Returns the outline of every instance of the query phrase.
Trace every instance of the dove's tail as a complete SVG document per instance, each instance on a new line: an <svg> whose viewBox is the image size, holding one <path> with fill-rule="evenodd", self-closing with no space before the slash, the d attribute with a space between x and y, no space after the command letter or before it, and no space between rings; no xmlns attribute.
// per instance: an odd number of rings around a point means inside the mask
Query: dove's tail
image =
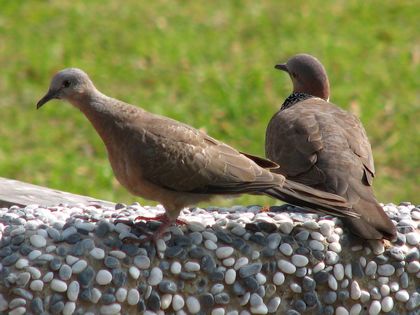
<svg viewBox="0 0 420 315"><path fill-rule="evenodd" d="M350 204L343 198L334 194L329 193L318 190L299 183L288 180L285 180L282 186L270 188L264 191L267 195L298 206L306 208L306 209L336 216L358 218L361 216L352 210Z"/></svg>

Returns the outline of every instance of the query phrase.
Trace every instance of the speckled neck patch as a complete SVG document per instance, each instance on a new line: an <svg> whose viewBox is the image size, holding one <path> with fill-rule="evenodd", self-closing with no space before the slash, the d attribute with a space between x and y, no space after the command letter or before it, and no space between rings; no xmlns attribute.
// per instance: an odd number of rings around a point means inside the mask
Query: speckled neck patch
<svg viewBox="0 0 420 315"><path fill-rule="evenodd" d="M305 93L296 92L291 94L286 98L286 99L282 105L280 110L284 110L301 101L311 98L315 97L315 96Z"/></svg>

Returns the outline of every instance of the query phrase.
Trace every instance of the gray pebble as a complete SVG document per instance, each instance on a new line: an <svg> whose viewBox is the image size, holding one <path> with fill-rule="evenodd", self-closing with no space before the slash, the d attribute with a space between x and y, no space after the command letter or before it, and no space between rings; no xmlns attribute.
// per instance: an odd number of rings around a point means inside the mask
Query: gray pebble
<svg viewBox="0 0 420 315"><path fill-rule="evenodd" d="M112 273L112 283L117 287L122 287L126 284L127 280L127 273L124 271L120 269L113 269L111 273Z"/></svg>
<svg viewBox="0 0 420 315"><path fill-rule="evenodd" d="M50 306L50 312L53 314L60 314L63 310L65 305L63 301L59 301L55 303Z"/></svg>
<svg viewBox="0 0 420 315"><path fill-rule="evenodd" d="M294 307L297 311L303 313L301 312L305 312L306 308L306 304L303 300L299 299L295 301L293 307L294 305ZM308 234L309 236L309 233Z"/></svg>
<svg viewBox="0 0 420 315"><path fill-rule="evenodd" d="M38 315L38 314L42 314L44 311L44 306L40 297L37 297L33 299L30 304L31 311Z"/></svg>
<svg viewBox="0 0 420 315"><path fill-rule="evenodd" d="M241 267L239 270L239 276L242 278L246 278L256 274L260 272L262 267L262 264L260 263L254 263L246 266Z"/></svg>
<svg viewBox="0 0 420 315"><path fill-rule="evenodd" d="M212 294L208 293L205 293L201 295L200 294L199 298L198 298L201 305L204 310L209 310L214 306L215 302L215 300Z"/></svg>
<svg viewBox="0 0 420 315"><path fill-rule="evenodd" d="M217 304L229 304L230 300L230 298L228 294L224 292L217 294L214 297L216 305Z"/></svg>
<svg viewBox="0 0 420 315"><path fill-rule="evenodd" d="M420 305L420 293L416 292L414 292L409 299L406 304L406 309L411 311L412 310L417 310L418 312Z"/></svg>
<svg viewBox="0 0 420 315"><path fill-rule="evenodd" d="M20 256L19 254L15 252L3 258L1 262L3 266L10 266L16 263Z"/></svg>
<svg viewBox="0 0 420 315"><path fill-rule="evenodd" d="M162 293L166 293L175 294L177 291L177 287L176 283L170 280L164 280L159 283L159 289Z"/></svg>
<svg viewBox="0 0 420 315"><path fill-rule="evenodd" d="M60 268L59 272L59 276L62 280L66 281L70 279L72 275L72 268L66 264L63 264Z"/></svg>
<svg viewBox="0 0 420 315"><path fill-rule="evenodd" d="M207 273L211 273L214 271L216 267L216 263L213 257L209 255L206 255L202 257L200 265L202 271L206 272Z"/></svg>
<svg viewBox="0 0 420 315"><path fill-rule="evenodd" d="M323 270L320 271L314 274L314 279L317 284L321 284L326 283L328 282L329 274L329 273Z"/></svg>
<svg viewBox="0 0 420 315"><path fill-rule="evenodd" d="M90 266L86 267L81 273L78 274L78 279L81 286L82 287L87 287L91 285L93 281L95 274L95 273L94 269Z"/></svg>
<svg viewBox="0 0 420 315"><path fill-rule="evenodd" d="M311 277L305 276L303 279L302 283L302 287L304 291L313 291L316 287L316 282Z"/></svg>
<svg viewBox="0 0 420 315"><path fill-rule="evenodd" d="M155 312L159 310L161 306L161 302L159 294L155 291L152 291L149 297L146 302L147 307L153 311L155 311Z"/></svg>
<svg viewBox="0 0 420 315"><path fill-rule="evenodd" d="M110 256L106 256L104 260L104 262L105 266L111 269L118 268L120 268L120 263L118 259L114 257Z"/></svg>
<svg viewBox="0 0 420 315"><path fill-rule="evenodd" d="M254 277L250 276L252 277L250 277L243 279L243 281L245 285L251 293L256 291L258 289L259 285L257 281Z"/></svg>
<svg viewBox="0 0 420 315"><path fill-rule="evenodd" d="M16 280L16 284L19 286L25 287L28 283L30 280L31 276L29 272L23 272L19 274Z"/></svg>
<svg viewBox="0 0 420 315"><path fill-rule="evenodd" d="M181 246L175 245L177 246L168 247L165 252L165 257L172 258L178 258L184 255L185 255L185 251Z"/></svg>
<svg viewBox="0 0 420 315"><path fill-rule="evenodd" d="M24 289L20 288L13 288L11 291L12 293L21 297L27 300L32 300L33 298L33 294L30 292Z"/></svg>
<svg viewBox="0 0 420 315"><path fill-rule="evenodd" d="M100 299L101 303L108 305L116 302L116 298L113 294L105 293L103 294L102 294Z"/></svg>
<svg viewBox="0 0 420 315"><path fill-rule="evenodd" d="M323 301L327 304L332 304L336 302L337 298L337 293L333 291L328 291L327 293L323 295Z"/></svg>

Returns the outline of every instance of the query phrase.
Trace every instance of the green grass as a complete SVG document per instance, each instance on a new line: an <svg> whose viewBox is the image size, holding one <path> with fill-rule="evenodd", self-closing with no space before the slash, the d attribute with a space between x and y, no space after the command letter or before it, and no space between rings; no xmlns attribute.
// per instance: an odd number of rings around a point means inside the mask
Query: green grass
<svg viewBox="0 0 420 315"><path fill-rule="evenodd" d="M373 147L377 172L375 190L380 201L397 203L404 200L420 203L420 178L420 110L419 103L420 71L419 4L415 1L264 1L80 1L0 1L0 176L7 177L109 200L127 202L138 200L119 186L112 174L103 144L81 113L67 104L55 100L39 111L35 111L35 103L46 91L51 77L56 71L69 66L80 67L90 74L99 89L111 96L139 105L150 111L169 116L205 130L211 135L228 143L241 150L260 155L264 155L264 136L266 124L290 91L291 83L286 74L273 70L273 65L299 52L312 53L323 62L330 76L333 102L358 114L366 128ZM244 197L238 200L213 201L213 204L254 203L262 204L275 201L254 197Z"/></svg>

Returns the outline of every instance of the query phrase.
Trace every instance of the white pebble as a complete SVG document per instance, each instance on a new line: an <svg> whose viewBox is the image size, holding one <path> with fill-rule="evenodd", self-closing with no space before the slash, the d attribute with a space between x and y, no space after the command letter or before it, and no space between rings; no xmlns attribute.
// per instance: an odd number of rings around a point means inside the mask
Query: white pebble
<svg viewBox="0 0 420 315"><path fill-rule="evenodd" d="M369 308L368 313L370 315L376 315L380 313L381 309L381 303L379 301L375 300L373 300Z"/></svg>
<svg viewBox="0 0 420 315"><path fill-rule="evenodd" d="M284 244L281 244L279 248L280 252L287 256L289 256L293 253L293 249L290 244L286 243L282 243Z"/></svg>
<svg viewBox="0 0 420 315"><path fill-rule="evenodd" d="M163 274L160 268L156 267L153 267L150 273L150 275L148 279L148 284L152 286L158 285L162 280L163 278Z"/></svg>
<svg viewBox="0 0 420 315"><path fill-rule="evenodd" d="M333 275L329 275L328 281L328 285L332 290L336 291L338 289L338 285L337 281Z"/></svg>
<svg viewBox="0 0 420 315"><path fill-rule="evenodd" d="M100 299L102 295L101 291L99 289L95 288L93 288L92 291L92 296L91 300L94 304L98 303L98 302Z"/></svg>
<svg viewBox="0 0 420 315"><path fill-rule="evenodd" d="M260 272L255 275L257 281L259 285L264 285L266 282L266 276Z"/></svg>
<svg viewBox="0 0 420 315"><path fill-rule="evenodd" d="M406 240L408 244L413 246L417 246L420 241L420 235L417 229L417 232L411 232L407 234L406 235Z"/></svg>
<svg viewBox="0 0 420 315"><path fill-rule="evenodd" d="M246 257L240 257L236 262L234 265L234 269L237 270L238 270L242 267L248 264L249 263L249 259Z"/></svg>
<svg viewBox="0 0 420 315"><path fill-rule="evenodd" d="M9 312L8 311L8 315L22 315L26 313L27 313L26 308L22 306L21 306L19 307L18 307L14 309Z"/></svg>
<svg viewBox="0 0 420 315"><path fill-rule="evenodd" d="M313 273L316 273L320 271L325 269L325 263L321 261L322 262L320 262L313 267Z"/></svg>
<svg viewBox="0 0 420 315"><path fill-rule="evenodd" d="M268 313L268 309L266 305L263 303L259 305L254 307L255 306L251 306L251 310L250 308L252 314L266 314Z"/></svg>
<svg viewBox="0 0 420 315"><path fill-rule="evenodd" d="M216 243L209 239L205 241L204 244L205 247L210 250L216 250L217 248L217 247Z"/></svg>
<svg viewBox="0 0 420 315"><path fill-rule="evenodd" d="M295 293L301 293L302 291L302 290L301 286L296 283L294 283L294 282L290 284L290 286L291 290Z"/></svg>
<svg viewBox="0 0 420 315"><path fill-rule="evenodd" d="M398 301L403 302L404 302L408 301L409 297L409 295L407 291L405 290L401 290L397 292L396 291L395 297Z"/></svg>
<svg viewBox="0 0 420 315"><path fill-rule="evenodd" d="M225 274L225 283L229 285L233 284L235 282L236 278L236 271L233 269L228 269Z"/></svg>
<svg viewBox="0 0 420 315"><path fill-rule="evenodd" d="M186 299L186 303L188 310L191 314L195 314L199 312L201 307L200 308L200 303L197 298L193 297L194 296L190 296Z"/></svg>
<svg viewBox="0 0 420 315"><path fill-rule="evenodd" d="M150 266L150 261L149 257L143 255L139 255L134 257L134 264L140 269L148 269Z"/></svg>
<svg viewBox="0 0 420 315"><path fill-rule="evenodd" d="M285 260L281 259L280 259L277 264L278 264L278 268L283 272L288 274L292 274L295 273L296 269L296 267L291 263Z"/></svg>
<svg viewBox="0 0 420 315"><path fill-rule="evenodd" d="M100 314L103 315L115 315L120 313L121 309L121 305L116 303L113 304L100 306L102 307L100 309Z"/></svg>
<svg viewBox="0 0 420 315"><path fill-rule="evenodd" d="M92 249L89 253L92 257L98 260L104 259L105 255L105 251L103 249L95 247L95 248Z"/></svg>
<svg viewBox="0 0 420 315"><path fill-rule="evenodd" d="M66 292L67 290L67 286L66 282L57 279L53 279L50 284L52 290L58 292Z"/></svg>
<svg viewBox="0 0 420 315"><path fill-rule="evenodd" d="M216 252L215 252L217 257L220 259L223 259L228 257L232 255L234 251L234 249L233 248L228 246L223 246L225 247L221 247L217 248Z"/></svg>
<svg viewBox="0 0 420 315"><path fill-rule="evenodd" d="M235 263L235 259L232 257L228 257L230 258L227 258L223 260L223 264L224 266L229 267L233 266Z"/></svg>
<svg viewBox="0 0 420 315"><path fill-rule="evenodd" d="M72 315L76 309L76 303L72 302L66 302L66 304L64 304L63 313L63 315Z"/></svg>
<svg viewBox="0 0 420 315"><path fill-rule="evenodd" d="M283 284L285 280L285 277L283 273L281 272L276 272L273 277L273 283L278 286Z"/></svg>
<svg viewBox="0 0 420 315"><path fill-rule="evenodd" d="M39 292L43 290L44 285L43 281L39 280L33 280L30 285L30 289L33 291L37 291Z"/></svg>
<svg viewBox="0 0 420 315"><path fill-rule="evenodd" d="M268 313L276 313L276 312L278 308L281 303L281 298L277 296L275 297L274 297L269 301L267 305L268 311Z"/></svg>
<svg viewBox="0 0 420 315"><path fill-rule="evenodd" d="M390 293L390 288L387 284L383 284L382 286L381 284L380 291L382 296L388 296Z"/></svg>
<svg viewBox="0 0 420 315"><path fill-rule="evenodd" d="M178 261L176 261L171 264L170 270L172 274L179 274L181 272L182 266Z"/></svg>
<svg viewBox="0 0 420 315"><path fill-rule="evenodd" d="M126 257L126 253L122 251L118 250L114 250L109 252L109 255L115 257L119 259L124 259Z"/></svg>
<svg viewBox="0 0 420 315"><path fill-rule="evenodd" d="M33 280L34 278L35 280L41 278L41 271L38 270L40 269L30 266L26 269L31 275Z"/></svg>
<svg viewBox="0 0 420 315"><path fill-rule="evenodd" d="M354 301L355 300L359 299L361 295L361 291L359 285L357 281L353 281L351 285L351 297Z"/></svg>
<svg viewBox="0 0 420 315"><path fill-rule="evenodd" d="M195 272L200 270L200 264L199 264L196 262L195 262L190 261L186 262L184 266L186 271L191 272Z"/></svg>
<svg viewBox="0 0 420 315"><path fill-rule="evenodd" d="M349 313L346 308L342 307L344 306L340 306L336 308L336 310L335 315L349 315Z"/></svg>
<svg viewBox="0 0 420 315"><path fill-rule="evenodd" d="M285 234L290 234L290 233L293 229L293 223L289 221L285 222L281 222L279 227L280 231L284 233Z"/></svg>
<svg viewBox="0 0 420 315"><path fill-rule="evenodd" d="M30 242L34 247L39 248L45 247L47 242L46 241L45 237L42 236L37 234L35 234L30 237Z"/></svg>
<svg viewBox="0 0 420 315"><path fill-rule="evenodd" d="M78 261L72 265L72 271L74 274L78 274L84 270L87 266L88 265L86 261L84 260L80 260Z"/></svg>
<svg viewBox="0 0 420 315"><path fill-rule="evenodd" d="M127 303L130 305L135 305L139 302L140 298L140 295L138 290L136 289L130 289L128 292L127 299Z"/></svg>
<svg viewBox="0 0 420 315"><path fill-rule="evenodd" d="M339 264L334 265L334 269L333 270L335 278L339 281L343 280L344 276L344 268L342 264L341 263L337 263Z"/></svg>
<svg viewBox="0 0 420 315"><path fill-rule="evenodd" d="M30 260L34 260L40 256L41 256L42 252L38 250L35 250L31 251L28 255L28 259Z"/></svg>
<svg viewBox="0 0 420 315"><path fill-rule="evenodd" d="M362 305L358 303L356 304L355 304L351 307L350 311L350 315L359 315L361 313L362 309Z"/></svg>
<svg viewBox="0 0 420 315"><path fill-rule="evenodd" d="M389 312L393 309L394 305L394 302L392 298L393 297L387 296L382 300L381 305L382 311L386 313Z"/></svg>
<svg viewBox="0 0 420 315"><path fill-rule="evenodd" d="M225 309L223 308L216 308L212 310L211 315L224 315L225 313Z"/></svg>
<svg viewBox="0 0 420 315"><path fill-rule="evenodd" d="M159 252L165 252L166 248L167 248L166 244L164 240L160 238L156 242L156 247Z"/></svg>
<svg viewBox="0 0 420 315"><path fill-rule="evenodd" d="M26 267L28 267L29 263L29 261L28 260L24 258L20 258L15 264L15 267L18 269L22 269Z"/></svg>
<svg viewBox="0 0 420 315"><path fill-rule="evenodd" d="M324 245L323 243L317 240L312 240L309 242L309 246L312 250L316 250L323 251L325 246Z"/></svg>
<svg viewBox="0 0 420 315"><path fill-rule="evenodd" d="M407 268L407 272L410 273L417 273L420 269L420 262L418 261L412 261L408 264Z"/></svg>
<svg viewBox="0 0 420 315"><path fill-rule="evenodd" d="M161 308L162 310L166 310L171 305L172 299L172 295L170 294L164 294L163 296L162 294L161 301Z"/></svg>
<svg viewBox="0 0 420 315"><path fill-rule="evenodd" d="M369 292L365 290L361 290L360 293L360 300L363 304L367 302L371 299L370 293Z"/></svg>
<svg viewBox="0 0 420 315"><path fill-rule="evenodd" d="M80 290L80 285L77 281L73 281L69 284L67 292L67 296L69 300L74 302L77 300Z"/></svg>
<svg viewBox="0 0 420 315"><path fill-rule="evenodd" d="M348 277L346 278L352 279L352 267L350 263L348 263L347 265L346 263L345 270L345 275Z"/></svg>
<svg viewBox="0 0 420 315"><path fill-rule="evenodd" d="M66 263L71 266L72 265L78 261L80 259L76 257L71 255L67 255L66 258Z"/></svg>
<svg viewBox="0 0 420 315"><path fill-rule="evenodd" d="M183 297L181 295L175 294L172 299L172 306L174 310L174 311L178 311L182 309L184 307L185 303Z"/></svg>
<svg viewBox="0 0 420 315"><path fill-rule="evenodd" d="M294 254L291 258L292 263L297 267L303 267L307 265L309 261L308 258L302 255Z"/></svg>
<svg viewBox="0 0 420 315"><path fill-rule="evenodd" d="M119 288L116 292L115 294L116 298L117 301L121 303L125 301L127 297L127 289L123 288Z"/></svg>
<svg viewBox="0 0 420 315"><path fill-rule="evenodd" d="M337 242L333 242L328 245L329 250L333 251L337 253L340 253L342 251L342 247L341 247L340 243Z"/></svg>
<svg viewBox="0 0 420 315"><path fill-rule="evenodd" d="M107 270L103 269L99 271L98 271L96 275L96 282L100 285L106 285L110 283L111 283L112 279L112 273Z"/></svg>
<svg viewBox="0 0 420 315"><path fill-rule="evenodd" d="M135 280L137 280L138 279L140 275L140 271L137 267L133 266L130 266L129 271L130 276Z"/></svg>

